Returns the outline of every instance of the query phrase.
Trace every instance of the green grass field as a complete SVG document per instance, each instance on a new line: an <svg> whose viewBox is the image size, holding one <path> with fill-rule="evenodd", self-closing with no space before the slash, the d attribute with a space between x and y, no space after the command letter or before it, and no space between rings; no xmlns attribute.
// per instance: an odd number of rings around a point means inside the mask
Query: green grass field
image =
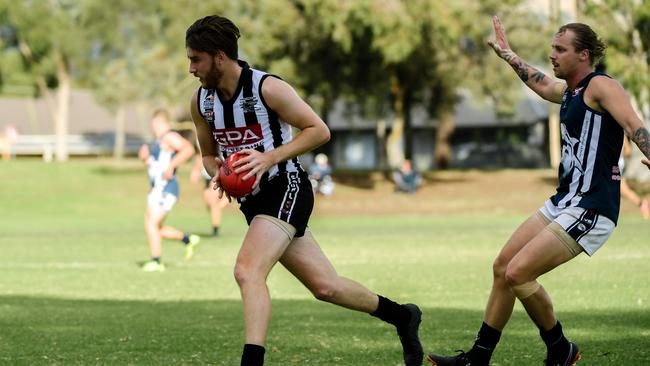
<svg viewBox="0 0 650 366"><path fill-rule="evenodd" d="M134 162L119 164L83 160L62 164L46 164L36 161L0 162L0 365L238 365L243 337L239 292L232 275L232 268L246 225L235 206L227 208L221 237L204 239L193 262L184 263L181 244L165 242L163 256L169 267L165 273L142 273L136 263L148 257L142 221L147 185L144 168ZM478 213L468 208L472 214L364 215L314 215L310 226L340 274L361 282L374 291L400 302L416 302L424 311L421 337L426 350L447 353L471 346L490 288L492 259L512 231L525 217L525 213ZM618 228L606 246L592 258L582 256L540 279L550 293L567 335L581 346L585 355L581 365L650 365L650 264L649 225L635 211L624 211ZM401 350L393 328L366 315L319 302L279 265L268 278L273 300L273 318L267 344L267 365L359 365L393 366L401 364ZM546 350L521 306L517 306L493 359L493 365L541 365ZM209 220L200 200L201 187L189 184L182 170L181 197L167 223L199 234L209 231ZM415 196L411 199L444 199L448 205L449 198ZM552 191L531 193L545 197ZM343 196L347 187L337 187Z"/></svg>

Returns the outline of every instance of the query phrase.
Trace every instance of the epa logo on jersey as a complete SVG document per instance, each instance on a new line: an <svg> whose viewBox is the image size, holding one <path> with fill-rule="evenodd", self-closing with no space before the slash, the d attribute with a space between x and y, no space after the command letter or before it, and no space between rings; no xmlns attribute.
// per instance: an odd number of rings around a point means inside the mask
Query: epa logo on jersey
<svg viewBox="0 0 650 366"><path fill-rule="evenodd" d="M229 148L252 145L262 141L263 137L260 123L250 126L230 128L220 129L214 130L214 137L217 143L225 148Z"/></svg>

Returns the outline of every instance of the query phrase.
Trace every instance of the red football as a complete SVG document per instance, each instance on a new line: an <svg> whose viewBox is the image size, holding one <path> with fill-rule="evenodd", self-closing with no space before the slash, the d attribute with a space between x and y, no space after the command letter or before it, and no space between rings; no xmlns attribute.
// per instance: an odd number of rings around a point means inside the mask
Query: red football
<svg viewBox="0 0 650 366"><path fill-rule="evenodd" d="M220 168L219 179L221 186L225 192L227 192L231 197L238 198L242 197L252 192L255 179L255 175L245 180L241 178L246 175L248 171L244 171L238 174L234 170L232 164L241 159L247 156L246 154L234 153L228 156ZM239 166L235 168L241 168Z"/></svg>

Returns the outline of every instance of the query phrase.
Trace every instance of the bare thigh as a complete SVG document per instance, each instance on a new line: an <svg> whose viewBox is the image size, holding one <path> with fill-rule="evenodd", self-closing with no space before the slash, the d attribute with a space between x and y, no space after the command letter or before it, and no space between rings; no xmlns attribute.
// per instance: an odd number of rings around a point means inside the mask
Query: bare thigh
<svg viewBox="0 0 650 366"><path fill-rule="evenodd" d="M151 225L155 226L160 227L164 221L166 217L168 212L159 206L148 206L145 212L145 223Z"/></svg>
<svg viewBox="0 0 650 366"><path fill-rule="evenodd" d="M318 284L328 283L339 276L333 266L313 237L308 229L303 237L294 238L280 259L281 263L310 290L319 287Z"/></svg>
<svg viewBox="0 0 650 366"><path fill-rule="evenodd" d="M560 239L549 230L543 230L537 235L516 254L509 263L507 268L506 277L507 281L513 285L521 284L535 280L540 276L550 271L560 265L574 258L574 255Z"/></svg>
<svg viewBox="0 0 650 366"><path fill-rule="evenodd" d="M367 313L371 313L377 309L379 299L377 295L358 282L338 275L332 264L325 255L309 231L306 231L304 236L293 240L280 260L283 265L310 290L317 299L341 306L350 309Z"/></svg>
<svg viewBox="0 0 650 366"><path fill-rule="evenodd" d="M275 224L267 220L255 217L251 222L238 255L236 265L235 274L238 280L243 280L251 275L266 278L269 272L285 251L290 241L286 233Z"/></svg>
<svg viewBox="0 0 650 366"><path fill-rule="evenodd" d="M535 212L525 221L518 227L501 250L497 258L495 265L497 267L501 267L504 272L509 262L519 252L536 236L543 231L547 223L541 216L539 212Z"/></svg>

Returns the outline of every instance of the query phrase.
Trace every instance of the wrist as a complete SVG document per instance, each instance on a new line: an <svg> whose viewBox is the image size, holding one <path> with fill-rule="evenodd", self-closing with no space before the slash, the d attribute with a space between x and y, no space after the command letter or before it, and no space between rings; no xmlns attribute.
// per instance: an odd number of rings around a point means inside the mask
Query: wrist
<svg viewBox="0 0 650 366"><path fill-rule="evenodd" d="M505 49L501 51L500 55L502 59L503 59L511 65L515 65L519 63L520 61L519 56L510 49Z"/></svg>
<svg viewBox="0 0 650 366"><path fill-rule="evenodd" d="M268 152L272 165L275 165L281 162L282 160L280 156L278 156L278 150L276 149L269 152Z"/></svg>

